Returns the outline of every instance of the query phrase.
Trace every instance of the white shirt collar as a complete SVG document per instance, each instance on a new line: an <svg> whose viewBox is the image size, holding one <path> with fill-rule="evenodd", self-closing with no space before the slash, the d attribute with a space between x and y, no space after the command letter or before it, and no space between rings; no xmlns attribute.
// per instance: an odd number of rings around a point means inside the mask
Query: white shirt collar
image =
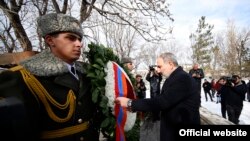
<svg viewBox="0 0 250 141"><path fill-rule="evenodd" d="M65 63L69 71L75 78L79 80L79 78L76 72L74 75L71 71L71 67L74 67L76 71L75 63L71 64Z"/></svg>

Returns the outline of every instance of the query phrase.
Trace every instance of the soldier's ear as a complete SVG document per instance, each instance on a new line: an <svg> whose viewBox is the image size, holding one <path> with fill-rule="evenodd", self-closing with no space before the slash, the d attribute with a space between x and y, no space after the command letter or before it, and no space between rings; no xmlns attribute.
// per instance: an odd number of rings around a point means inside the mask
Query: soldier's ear
<svg viewBox="0 0 250 141"><path fill-rule="evenodd" d="M53 37L49 35L46 35L44 39L46 44L50 47L55 47L54 40L53 42Z"/></svg>

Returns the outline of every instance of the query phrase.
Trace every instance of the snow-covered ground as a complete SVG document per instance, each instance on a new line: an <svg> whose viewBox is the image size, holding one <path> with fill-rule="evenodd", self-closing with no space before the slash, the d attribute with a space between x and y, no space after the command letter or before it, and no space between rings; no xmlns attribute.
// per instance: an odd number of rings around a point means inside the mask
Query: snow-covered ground
<svg viewBox="0 0 250 141"><path fill-rule="evenodd" d="M206 108L207 109L213 113L215 113L220 116L221 116L221 105L220 103L216 103L216 98L217 97L213 98L214 102L211 102L209 97L208 95L208 100L206 103L205 96L203 89L202 88L201 99L201 103L202 107ZM239 121L240 119L240 123L238 124L245 125L250 125L250 102L246 101L244 101L244 104L242 112ZM146 98L150 98L149 83L146 83L147 90L146 93Z"/></svg>
<svg viewBox="0 0 250 141"><path fill-rule="evenodd" d="M214 101L215 102L211 102L208 96L208 100L206 103L205 96L205 95L203 91L202 90L201 99L201 103L202 107L204 107L210 111L217 114L221 116L221 105L220 103L216 104L216 96L214 99L213 97ZM246 101L244 101L244 103L242 104L244 104L240 118L239 117L240 123L238 124L245 125L250 125L250 102Z"/></svg>

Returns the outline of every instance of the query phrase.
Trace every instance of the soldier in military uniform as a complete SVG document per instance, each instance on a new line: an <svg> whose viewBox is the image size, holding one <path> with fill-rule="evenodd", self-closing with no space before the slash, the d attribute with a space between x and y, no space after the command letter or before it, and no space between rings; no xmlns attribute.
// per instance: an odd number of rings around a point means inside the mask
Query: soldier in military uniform
<svg viewBox="0 0 250 141"><path fill-rule="evenodd" d="M40 17L37 19L38 25L38 32L44 39L49 48L34 56L29 59L22 62L16 67L12 68L8 71L4 71L0 75L0 128L5 131L0 133L0 137L1 139L8 134L9 140L20 140L20 138L34 140L57 140L64 141L69 140L71 141L76 140L95 141L99 140L99 122L95 121L97 110L95 104L91 101L90 84L90 80L86 76L84 68L84 64L77 61L81 53L83 32L78 20L68 15L52 13Z"/></svg>
<svg viewBox="0 0 250 141"><path fill-rule="evenodd" d="M129 69L127 70L131 72L134 68L134 67L133 63L132 58L128 57L123 57L122 59L121 57L121 62L126 69Z"/></svg>

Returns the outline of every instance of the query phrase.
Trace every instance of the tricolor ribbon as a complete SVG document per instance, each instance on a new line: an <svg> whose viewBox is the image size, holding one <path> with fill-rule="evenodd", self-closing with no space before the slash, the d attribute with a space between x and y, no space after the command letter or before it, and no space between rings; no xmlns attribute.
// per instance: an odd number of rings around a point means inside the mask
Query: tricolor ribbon
<svg viewBox="0 0 250 141"><path fill-rule="evenodd" d="M136 97L133 88L133 86L129 78L126 73L117 63L113 62L109 62L107 65L108 70L107 71L108 75L107 73L108 78L106 78L107 84L108 85L114 85L112 86L106 87L106 91L105 93L108 98L109 98L109 102L111 105L112 108L112 100L116 99L118 97L126 97L131 99L135 99ZM126 141L125 139L124 130L125 126L129 126L126 128L132 128L132 126L130 125L125 125L128 124L134 124L136 117L134 113L131 114L127 109L122 107L118 104L115 104L113 108L114 108L114 114L116 118L116 141ZM112 92L113 93L113 96L109 94ZM110 88L114 90L112 91L110 89ZM126 120L130 120L129 122ZM130 118L132 119L127 119Z"/></svg>

